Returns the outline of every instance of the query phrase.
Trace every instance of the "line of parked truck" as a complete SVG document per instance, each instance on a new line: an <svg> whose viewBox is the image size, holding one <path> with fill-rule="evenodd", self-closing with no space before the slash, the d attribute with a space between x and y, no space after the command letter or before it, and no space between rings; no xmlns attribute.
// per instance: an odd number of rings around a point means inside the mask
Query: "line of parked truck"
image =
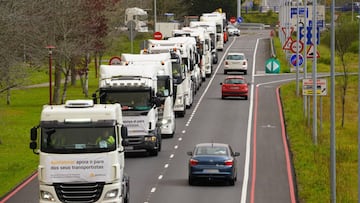
<svg viewBox="0 0 360 203"><path fill-rule="evenodd" d="M175 117L184 117L187 111L193 104L195 95L207 78L213 74L213 65L217 63L217 51L223 50L223 40L220 30L224 31L224 14L214 12L202 15L199 21L191 21L189 27L173 30L171 37L161 40L148 39L146 47L138 54L122 54L117 62L100 66L99 88L93 95L93 100L69 100L63 105L45 105L42 110L40 124L31 129L31 138L30 147L35 153L40 155L38 170L38 176L40 187L39 202L129 202L129 177L124 173L125 162L124 153L141 150L155 157L161 150L162 141L163 137L173 137L176 132Z"/></svg>

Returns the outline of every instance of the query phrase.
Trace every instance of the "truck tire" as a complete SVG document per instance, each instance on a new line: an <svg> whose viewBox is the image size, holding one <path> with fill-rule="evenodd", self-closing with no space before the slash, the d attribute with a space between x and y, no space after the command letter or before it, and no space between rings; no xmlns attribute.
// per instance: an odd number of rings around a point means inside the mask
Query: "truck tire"
<svg viewBox="0 0 360 203"><path fill-rule="evenodd" d="M124 203L129 203L130 201L130 182L129 178L130 179L128 175L124 174L125 178L124 176L124 180L126 187L126 189L124 199Z"/></svg>
<svg viewBox="0 0 360 203"><path fill-rule="evenodd" d="M149 151L149 155L152 156L157 156L158 154L158 149L153 149Z"/></svg>

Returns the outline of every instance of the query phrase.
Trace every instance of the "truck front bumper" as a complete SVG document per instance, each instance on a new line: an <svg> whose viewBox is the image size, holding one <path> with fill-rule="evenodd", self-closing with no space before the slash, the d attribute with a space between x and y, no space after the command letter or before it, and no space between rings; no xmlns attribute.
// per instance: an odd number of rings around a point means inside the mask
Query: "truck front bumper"
<svg viewBox="0 0 360 203"><path fill-rule="evenodd" d="M126 139L129 144L128 146L125 146L125 152L138 151L143 150L147 151L157 149L158 145L157 147L158 138L154 135L152 136L130 136Z"/></svg>

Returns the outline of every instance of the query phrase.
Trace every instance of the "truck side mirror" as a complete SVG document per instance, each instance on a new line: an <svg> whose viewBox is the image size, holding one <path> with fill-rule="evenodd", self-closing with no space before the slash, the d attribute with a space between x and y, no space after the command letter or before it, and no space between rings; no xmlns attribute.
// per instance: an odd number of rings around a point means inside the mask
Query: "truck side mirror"
<svg viewBox="0 0 360 203"><path fill-rule="evenodd" d="M156 107L160 107L161 106L161 102L160 98L156 97L153 97L152 102L153 100L153 105L154 103Z"/></svg>
<svg viewBox="0 0 360 203"><path fill-rule="evenodd" d="M128 137L128 130L126 126L121 126L121 136L124 140L125 139Z"/></svg>
<svg viewBox="0 0 360 203"><path fill-rule="evenodd" d="M33 142L30 142L29 148L33 150L37 149L37 143L35 141L31 141Z"/></svg>
<svg viewBox="0 0 360 203"><path fill-rule="evenodd" d="M36 141L37 139L37 129L38 128L35 127L31 128L31 133L30 131L31 135L30 133L30 138L32 141Z"/></svg>
<svg viewBox="0 0 360 203"><path fill-rule="evenodd" d="M92 95L93 103L96 104L97 104L97 100L96 93L93 93Z"/></svg>

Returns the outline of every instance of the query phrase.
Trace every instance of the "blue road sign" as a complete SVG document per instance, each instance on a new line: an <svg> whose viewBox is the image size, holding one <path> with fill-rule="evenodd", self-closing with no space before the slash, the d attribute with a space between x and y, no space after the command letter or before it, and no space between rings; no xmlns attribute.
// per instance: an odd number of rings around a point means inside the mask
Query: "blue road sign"
<svg viewBox="0 0 360 203"><path fill-rule="evenodd" d="M243 22L243 18L242 17L238 17L237 20L238 23L242 23Z"/></svg>
<svg viewBox="0 0 360 203"><path fill-rule="evenodd" d="M298 58L299 60L297 65L297 54L292 54L290 60L291 64L296 67L297 66L301 66L303 64L304 60L303 56L300 54L299 53Z"/></svg>

